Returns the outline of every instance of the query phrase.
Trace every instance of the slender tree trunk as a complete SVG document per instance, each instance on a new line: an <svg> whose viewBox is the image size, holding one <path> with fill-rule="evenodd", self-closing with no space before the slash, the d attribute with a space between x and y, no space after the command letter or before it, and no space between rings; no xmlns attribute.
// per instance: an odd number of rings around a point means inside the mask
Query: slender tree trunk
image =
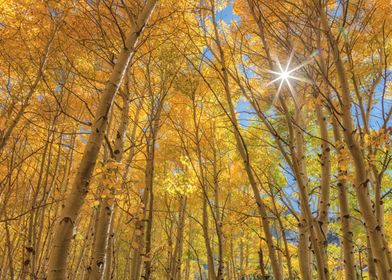
<svg viewBox="0 0 392 280"><path fill-rule="evenodd" d="M321 178L320 193L318 205L318 221L322 231L323 235L326 237L328 233L328 214L330 203L330 183L331 169L330 152L329 139L327 125L327 118L322 106L316 105L316 114L320 130L321 146L320 144L321 150L320 158L321 166ZM325 251L327 248L327 244L325 244Z"/></svg>
<svg viewBox="0 0 392 280"><path fill-rule="evenodd" d="M13 131L21 119L30 103L30 101L43 77L46 67L53 41L57 33L59 27L60 26L56 24L50 36L44 51L43 57L41 59L38 70L37 69L36 77L33 83L30 87L29 91L21 107L12 121L5 131L0 135L0 151L2 151L9 139Z"/></svg>
<svg viewBox="0 0 392 280"><path fill-rule="evenodd" d="M90 215L90 217L87 229L86 237L84 238L82 247L80 251L81 251L77 260L76 263L73 275L76 275L74 276L78 277L80 271L84 271L84 269L80 269L82 262L82 261L86 256L85 252L88 247L90 240L90 236L93 236L92 233L94 229L93 223L95 216L95 214L96 212L94 208L92 212Z"/></svg>
<svg viewBox="0 0 392 280"><path fill-rule="evenodd" d="M216 274L214 264L213 256L213 252L210 241L209 231L208 210L207 205L209 204L207 188L207 181L204 168L202 153L200 142L201 141L199 124L197 118L196 106L195 99L195 94L192 97L193 120L193 124L195 128L194 136L194 140L196 147L196 152L198 163L199 171L199 181L202 191L202 226L204 242L206 248L208 269L208 279L216 280Z"/></svg>
<svg viewBox="0 0 392 280"><path fill-rule="evenodd" d="M109 196L105 197L100 200L101 202L96 235L96 240L93 251L90 268L90 279L93 280L102 279L104 275L106 263L105 261L108 249L109 233L114 230L110 226L112 223L112 217L114 210L114 200L116 193L116 186L104 185L102 189L110 192ZM122 93L123 105L121 112L120 124L116 132L113 151L112 160L117 163L121 163L123 156L124 137L128 127L129 111L129 102L128 98L129 92L127 84L126 86L127 89L125 93ZM118 175L112 174L109 176L116 176ZM114 170L113 172L118 172L118 170ZM128 78L126 82L128 83Z"/></svg>
<svg viewBox="0 0 392 280"><path fill-rule="evenodd" d="M187 256L185 270L185 280L189 280L190 279L191 267L191 245L189 244L192 244L193 240L192 224L190 221L188 224L188 237L187 244L188 242L187 251Z"/></svg>
<svg viewBox="0 0 392 280"><path fill-rule="evenodd" d="M146 189L149 193L150 198L149 199L149 206L147 223L146 234L146 243L144 257L144 274L143 279L149 280L151 276L152 251L152 232L153 222L154 198L153 187L154 165L154 152L151 152L151 158L147 161L151 162L146 169L146 173L147 183L149 185ZM150 147L151 150L155 150L154 145L155 147L155 141L153 141L154 144Z"/></svg>
<svg viewBox="0 0 392 280"><path fill-rule="evenodd" d="M347 190L348 186L346 177L348 171L338 168L338 180L337 184L338 190L338 198L340 210L341 228L343 235L342 242L343 248L343 252L345 271L345 279L351 279L355 280L357 275L356 274L356 269L354 253L353 233L352 226L352 220L349 209L348 200ZM340 129L337 122L335 117L332 117L332 122L334 134L335 142L338 143L342 143ZM337 144L337 153L341 153L340 149L344 148L344 146Z"/></svg>
<svg viewBox="0 0 392 280"><path fill-rule="evenodd" d="M37 241L35 245L36 251L40 253L35 255L37 256L35 262L37 267L35 271L36 278L44 277L45 273L46 272L42 271L43 265L46 262L45 257L49 248L44 248L49 245L50 237L50 231L46 232L44 231L45 225L45 214L50 211L49 207L42 207L40 210L40 216L37 212L37 222L39 229L37 237ZM57 177L59 172L59 168L62 150L62 145L63 139L61 133L58 138L59 138L59 142L57 145L58 150L55 163L54 168L53 174L51 174L51 160L48 161L44 183L43 193L39 203L39 205L46 205L51 195L54 190ZM53 143L56 139L56 134L53 134L52 136L49 153L49 160L52 153ZM54 130L57 118L56 116L52 124L52 130ZM49 178L51 178L51 182L49 184ZM46 239L42 240L44 235ZM42 241L42 247L40 246Z"/></svg>
<svg viewBox="0 0 392 280"><path fill-rule="evenodd" d="M208 215L207 202L207 198L203 196L203 210L202 208L203 213L202 224L204 241L206 248L207 255L208 271L208 279L212 280L216 280L216 276L213 258L213 252L211 247L209 234L208 227Z"/></svg>
<svg viewBox="0 0 392 280"><path fill-rule="evenodd" d="M179 213L177 226L176 239L175 247L171 263L171 270L170 275L171 275L170 279L173 280L180 280L181 278L181 271L182 255L183 249L184 227L185 219L186 201L186 197L179 195Z"/></svg>
<svg viewBox="0 0 392 280"><path fill-rule="evenodd" d="M115 221L114 216L115 218L115 213L116 212L112 213L112 217L111 222L109 228L110 228L107 245L108 249L107 248L106 259L106 264L104 274L104 278L105 280L109 280L114 278L114 271L113 267L115 266L115 238L115 231L114 233L115 228L114 225Z"/></svg>
<svg viewBox="0 0 392 280"><path fill-rule="evenodd" d="M239 258L240 256L239 272L239 277L241 280L242 274L243 276L244 266L244 246L243 241L244 240L240 239L240 254ZM263 262L264 264L264 261Z"/></svg>
<svg viewBox="0 0 392 280"><path fill-rule="evenodd" d="M149 197L148 192L144 189L141 201L142 205L140 211L137 215L135 223L135 237L132 246L133 251L132 255L131 270L131 279L139 280L140 274L144 245L145 220L147 213L146 204L148 203Z"/></svg>
<svg viewBox="0 0 392 280"><path fill-rule="evenodd" d="M107 129L108 117L116 93L131 59L139 37L144 28L149 17L156 3L156 0L148 0L135 22L115 65L112 74L105 90L101 98L99 106L96 113L92 128L78 172L74 181L69 195L64 202L62 206L62 212L54 232L53 243L48 268L48 280L65 280L67 269L67 258L69 251L75 225L89 188L89 184L95 165L103 139Z"/></svg>
<svg viewBox="0 0 392 280"><path fill-rule="evenodd" d="M280 229L284 245L285 250L285 254L288 272L288 279L292 280L294 279L293 272L291 257L286 235L286 230L281 217L281 213L279 213L276 201L274 192L272 187L269 183L270 188L271 196L274 208L274 210L276 214L276 218L278 222ZM299 251L301 250L301 245L298 245ZM304 244L305 248L309 244ZM306 262L309 263L309 262L310 261ZM310 274L310 269L309 272Z"/></svg>
<svg viewBox="0 0 392 280"><path fill-rule="evenodd" d="M297 181L299 192L301 212L301 225L305 230L309 232L309 237L311 244L311 248L316 258L317 270L319 279L328 279L328 275L329 273L327 263L327 258L323 248L326 241L326 237L322 233L321 229L314 218L309 205L309 197L307 187L308 178L307 174L305 156L304 134L302 129L304 128L304 117L302 111L304 104L302 96L298 96L297 101L294 122L296 125L294 126L285 103L281 98L281 104L286 116L290 139L290 146L292 161L292 166L295 177Z"/></svg>
<svg viewBox="0 0 392 280"><path fill-rule="evenodd" d="M38 227L36 224L37 220L36 217L38 210L36 209L39 204L38 199L41 188L44 172L45 164L47 159L47 155L50 151L51 143L50 139L52 135L52 133L48 131L48 134L46 138L44 150L40 162L40 166L36 188L32 198L31 213L29 219L29 224L27 236L27 240L28 244L25 247L26 250L23 258L24 260L23 264L24 264L22 275L27 278L28 274L33 279L35 268L35 260L37 252L36 244L36 231Z"/></svg>
<svg viewBox="0 0 392 280"><path fill-rule="evenodd" d="M374 262L374 258L371 247L369 236L367 234L366 239L367 237L366 241L367 249L366 247L367 255L367 259L368 275L370 280L375 280L379 278L377 278L376 267ZM362 272L362 267L361 270Z"/></svg>
<svg viewBox="0 0 392 280"><path fill-rule="evenodd" d="M144 255L144 274L143 278L146 280L149 280L151 276L152 252L151 253L152 245L152 231L153 221L154 199L154 193L153 189L154 183L155 152L157 136L160 125L160 118L163 107L164 98L159 100L159 104L153 105L151 116L152 119L150 123L150 135L147 140L147 161L145 174L146 182L146 189L145 191L149 193L149 208L147 221L146 236L146 249ZM155 108L153 107L158 106Z"/></svg>
<svg viewBox="0 0 392 280"><path fill-rule="evenodd" d="M298 227L299 232L298 255L299 263L299 267L302 279L307 280L311 280L312 278L312 271L310 253L311 245L309 241L310 239L309 234L309 230L307 226L306 219L303 214L303 211L301 211L300 219Z"/></svg>
<svg viewBox="0 0 392 280"><path fill-rule="evenodd" d="M91 263L89 271L89 280L97 280L102 279L104 274L106 263L106 257L108 245L108 238L110 229L110 225L112 217L113 207L109 204L107 199L103 199L101 204L99 208L99 212L97 221L98 223L96 229L94 246L92 254Z"/></svg>
<svg viewBox="0 0 392 280"><path fill-rule="evenodd" d="M139 209L139 213L136 217L134 233L131 239L132 242L129 254L130 262L127 266L125 270L130 272L130 277L133 277L135 270L137 260L139 255L138 248L136 248L141 240L140 240L142 232L140 228L142 225L140 221L142 213L144 213L144 203L142 209ZM126 166L123 178L123 188L126 189L127 179L131 169L131 164L136 154L136 143L135 143L141 107L142 107L142 101L140 100L137 105L133 126L130 138L131 138L131 146L127 160Z"/></svg>
<svg viewBox="0 0 392 280"><path fill-rule="evenodd" d="M217 26L215 15L214 5L212 5L212 19L215 36L215 41L217 45L219 53L219 59L221 66L223 78L223 84L228 105L228 115L234 129L234 134L237 148L243 161L245 170L247 174L256 202L257 208L260 214L262 220L263 228L267 245L273 273L276 280L282 280L282 272L280 271L275 248L267 215L266 207L262 201L256 180L251 167L250 160L246 145L239 130L238 122L232 99L232 94L230 88L228 71L225 60L225 56L220 41L220 37Z"/></svg>
<svg viewBox="0 0 392 280"><path fill-rule="evenodd" d="M364 219L366 229L369 236L372 251L379 279L388 279L392 278L392 269L390 266L390 254L383 230L372 209L372 204L368 193L369 181L361 148L355 137L356 132L351 115L351 108L352 100L345 68L340 56L339 48L330 28L325 10L319 3L316 3L320 16L321 25L326 35L329 45L331 46L333 59L336 67L337 75L341 90L341 109L344 138L352 157L354 161L355 173L355 189L362 218Z"/></svg>
<svg viewBox="0 0 392 280"><path fill-rule="evenodd" d="M11 280L13 280L15 275L14 270L13 261L12 246L10 237L9 226L8 221L6 221L4 225L5 226L6 236L7 251L9 264L9 275Z"/></svg>
<svg viewBox="0 0 392 280"><path fill-rule="evenodd" d="M219 189L219 174L218 170L217 161L216 140L214 136L213 143L213 168L214 196L215 206L214 204L215 216L215 224L218 242L218 254L219 258L218 261L218 265L217 280L223 280L224 276L224 261L223 244L224 240L223 231L223 213L222 216L220 212ZM214 122L213 127L214 125L213 131L215 135L216 125Z"/></svg>
<svg viewBox="0 0 392 280"><path fill-rule="evenodd" d="M375 191L374 190L375 196L375 212L377 219L380 224L381 227L384 228L384 205L382 197L382 179L383 173L379 173L376 166L373 164L371 164L371 168L373 175L373 183Z"/></svg>
<svg viewBox="0 0 392 280"><path fill-rule="evenodd" d="M259 262L260 270L262 278L263 279L268 279L268 277L265 271L265 267L264 258L263 252L261 248L259 248L258 252Z"/></svg>
<svg viewBox="0 0 392 280"><path fill-rule="evenodd" d="M150 114L149 130L149 134L147 138L147 149L146 153L147 155L145 173L145 182L146 186L143 192L142 201L143 204L142 221L139 217L136 221L136 227L135 231L136 237L134 245L135 245L131 267L131 271L132 279L138 280L141 272L142 258L144 256L144 273L143 278L148 279L151 275L151 239L153 219L153 205L154 199L153 188L155 153L156 140L160 124L160 117L163 107L164 98L160 99L158 105L153 102ZM147 227L145 227L145 223L147 223ZM145 252L143 252L145 246Z"/></svg>

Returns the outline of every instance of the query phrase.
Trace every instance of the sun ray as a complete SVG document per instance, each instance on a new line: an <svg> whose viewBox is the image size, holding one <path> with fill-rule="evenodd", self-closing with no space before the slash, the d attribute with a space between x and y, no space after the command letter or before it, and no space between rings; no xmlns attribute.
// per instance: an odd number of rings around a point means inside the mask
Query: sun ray
<svg viewBox="0 0 392 280"><path fill-rule="evenodd" d="M314 56L318 55L320 53L317 51L313 52L308 59L303 62L297 66L290 69L291 64L294 57L294 51L295 50L291 51L286 65L282 66L282 65L277 57L276 60L277 70L266 69L265 71L274 75L278 76L266 84L267 87L273 84L277 85L277 81L279 84L277 88L277 92L275 94L272 105L274 105L279 97L284 84L286 84L294 100L296 107L297 105L297 98L294 85L292 85L291 81L298 81L306 83L313 84L311 80L301 77L294 75L294 73L309 64L313 60Z"/></svg>
<svg viewBox="0 0 392 280"><path fill-rule="evenodd" d="M295 106L298 107L297 96L295 90L295 89L291 84L289 80L287 80L287 84L289 88L289 90L293 98Z"/></svg>
<svg viewBox="0 0 392 280"><path fill-rule="evenodd" d="M278 66L281 72L283 72L284 71L280 63L279 59L276 59L277 63Z"/></svg>
<svg viewBox="0 0 392 280"><path fill-rule="evenodd" d="M267 83L267 86L271 85L271 84L283 79L280 78L282 77L277 77L279 78L276 78L273 80Z"/></svg>
<svg viewBox="0 0 392 280"><path fill-rule="evenodd" d="M289 72L289 68L293 57L294 55L294 50L292 50L289 57L286 67L285 71L288 72Z"/></svg>
<svg viewBox="0 0 392 280"><path fill-rule="evenodd" d="M281 89L283 85L283 81L284 82L282 79L279 85L278 89L274 97L272 104L275 105L276 102L279 97Z"/></svg>
<svg viewBox="0 0 392 280"><path fill-rule="evenodd" d="M295 80L310 84L314 85L312 84L314 84L311 80L301 77L294 76L290 76L290 78Z"/></svg>

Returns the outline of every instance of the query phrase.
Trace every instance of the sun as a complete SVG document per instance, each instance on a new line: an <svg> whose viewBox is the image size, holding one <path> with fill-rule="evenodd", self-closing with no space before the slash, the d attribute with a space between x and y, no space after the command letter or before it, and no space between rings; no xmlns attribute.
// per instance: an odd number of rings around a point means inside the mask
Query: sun
<svg viewBox="0 0 392 280"><path fill-rule="evenodd" d="M286 80L290 77L290 73L288 71L284 71L279 74L280 75L280 79L285 80Z"/></svg>
<svg viewBox="0 0 392 280"><path fill-rule="evenodd" d="M286 65L283 67L278 59L276 59L276 63L277 67L273 70L268 69L267 72L272 73L276 78L269 82L266 86L273 84L277 87L277 91L274 98L273 103L274 105L278 98L281 90L284 84L288 87L290 92L296 102L295 89L291 82L297 81L301 81L307 83L313 83L307 79L300 77L294 73L310 63L314 56L318 54L316 50L306 61L295 67L291 67L291 63L294 55L294 50L290 54L290 55Z"/></svg>

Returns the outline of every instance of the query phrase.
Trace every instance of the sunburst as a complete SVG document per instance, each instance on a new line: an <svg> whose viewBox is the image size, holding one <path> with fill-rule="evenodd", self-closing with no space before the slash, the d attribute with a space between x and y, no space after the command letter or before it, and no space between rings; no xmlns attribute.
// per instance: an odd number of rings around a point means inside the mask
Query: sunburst
<svg viewBox="0 0 392 280"><path fill-rule="evenodd" d="M274 105L279 97L281 91L283 87L283 85L287 85L288 88L295 102L296 102L296 97L295 88L292 83L292 81L299 81L312 84L312 82L305 78L295 75L297 71L309 64L312 60L314 56L318 55L318 51L313 52L311 56L305 61L297 66L291 68L291 65L294 54L293 50L290 55L286 65L283 67L280 62L278 58L276 59L277 71L272 70L268 69L267 72L271 73L277 77L269 82L266 86L273 84L277 85L277 91L274 97L273 104Z"/></svg>

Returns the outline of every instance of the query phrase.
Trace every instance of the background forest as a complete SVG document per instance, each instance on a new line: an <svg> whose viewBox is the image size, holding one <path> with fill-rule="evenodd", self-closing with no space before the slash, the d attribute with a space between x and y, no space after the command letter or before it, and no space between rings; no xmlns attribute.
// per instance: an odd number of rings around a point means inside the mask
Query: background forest
<svg viewBox="0 0 392 280"><path fill-rule="evenodd" d="M235 280L256 279L371 279L392 280L392 171L392 4L388 0L46 0L0 0L0 279L104 279Z"/></svg>

